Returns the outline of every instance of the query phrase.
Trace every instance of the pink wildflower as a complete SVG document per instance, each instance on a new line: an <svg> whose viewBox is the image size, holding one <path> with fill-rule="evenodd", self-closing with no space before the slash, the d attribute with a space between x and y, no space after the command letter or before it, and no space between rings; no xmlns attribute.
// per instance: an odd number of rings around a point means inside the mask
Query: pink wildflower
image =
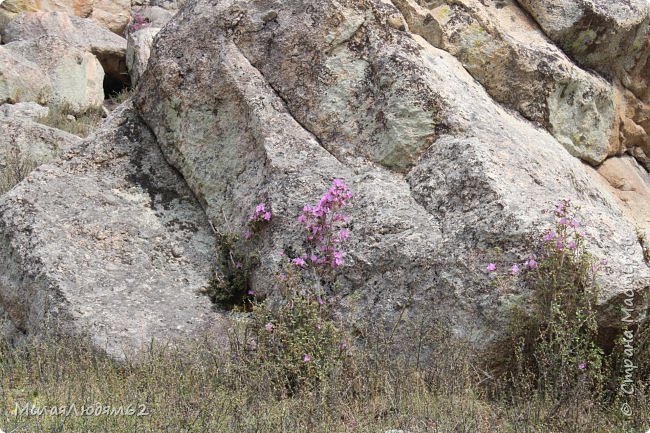
<svg viewBox="0 0 650 433"><path fill-rule="evenodd" d="M517 275L519 273L520 269L518 265L517 264L513 264L511 268L511 274L513 275Z"/></svg>
<svg viewBox="0 0 650 433"><path fill-rule="evenodd" d="M557 235L555 231L551 230L546 233L543 238L544 241L549 242L555 239Z"/></svg>

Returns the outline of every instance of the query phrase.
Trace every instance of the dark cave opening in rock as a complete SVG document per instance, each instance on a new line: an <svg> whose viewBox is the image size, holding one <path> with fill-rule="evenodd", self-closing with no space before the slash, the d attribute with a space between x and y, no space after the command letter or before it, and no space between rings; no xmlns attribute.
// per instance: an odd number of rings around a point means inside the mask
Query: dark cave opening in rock
<svg viewBox="0 0 650 433"><path fill-rule="evenodd" d="M130 79L128 75L122 75L118 76L106 74L104 78L103 84L104 94L106 99L112 99L124 91L130 90L131 86Z"/></svg>
<svg viewBox="0 0 650 433"><path fill-rule="evenodd" d="M113 53L95 53L104 70L103 90L106 99L112 99L114 98L123 92L131 89L131 80L126 65L126 61L123 55L116 55Z"/></svg>

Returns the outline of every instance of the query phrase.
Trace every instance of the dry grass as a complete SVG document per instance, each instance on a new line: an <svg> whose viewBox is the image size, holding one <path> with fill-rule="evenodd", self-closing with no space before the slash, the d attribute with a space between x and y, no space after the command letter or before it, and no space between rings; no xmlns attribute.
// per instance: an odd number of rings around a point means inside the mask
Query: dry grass
<svg viewBox="0 0 650 433"><path fill-rule="evenodd" d="M42 124L65 131L83 138L87 136L100 125L103 120L104 113L101 107L89 109L82 113L75 113L69 106L65 105L51 107L47 116L36 119L36 121Z"/></svg>
<svg viewBox="0 0 650 433"><path fill-rule="evenodd" d="M523 386L513 392L482 374L464 345L448 339L446 333L430 329L413 335L405 322L405 333L398 338L392 333L374 330L364 335L369 344L353 347L344 366L328 373L314 389L280 397L261 370L248 370L239 357L213 347L208 340L186 346L153 344L136 359L120 364L94 351L82 339L34 342L20 349L1 348L0 357L0 429L11 432L270 432L382 432L392 429L403 429L414 433L449 432L496 432L621 433L646 431L650 422L643 390L639 389L633 404L634 416L628 419L621 415L616 404L605 405L597 401L567 401L559 408L554 400ZM143 404L146 408L147 416L58 416L54 415L30 416L20 413L27 403L36 407L86 406L99 404L116 407L132 405L137 412ZM413 347L422 347L428 351L427 360L414 358Z"/></svg>
<svg viewBox="0 0 650 433"><path fill-rule="evenodd" d="M38 166L38 163L28 156L24 155L17 147L10 149L5 158L5 169L0 168L0 195L1 195L8 191L23 180L30 172Z"/></svg>

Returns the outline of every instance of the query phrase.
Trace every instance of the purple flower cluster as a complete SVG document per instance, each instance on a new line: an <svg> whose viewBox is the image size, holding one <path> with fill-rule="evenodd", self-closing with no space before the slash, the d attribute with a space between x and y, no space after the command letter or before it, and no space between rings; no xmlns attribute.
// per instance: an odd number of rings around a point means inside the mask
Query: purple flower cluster
<svg viewBox="0 0 650 433"><path fill-rule="evenodd" d="M254 212L249 216L249 223L243 234L244 239L248 240L252 238L256 232L260 231L262 223L268 223L272 218L272 213L267 207L265 203L259 203L256 207Z"/></svg>
<svg viewBox="0 0 650 433"><path fill-rule="evenodd" d="M568 198L559 202L555 206L555 214L558 219L555 229L548 229L544 232L543 239L545 243L545 248L561 252L566 248L571 251L576 251L584 237L584 233L578 229L580 224L571 214L572 203Z"/></svg>
<svg viewBox="0 0 650 433"><path fill-rule="evenodd" d="M581 253L580 249L584 242L585 234L580 228L580 223L573 216L571 200L565 199L557 203L554 208L554 214L558 218L554 228L547 229L543 232L542 239L544 243L545 254L549 256L556 253L571 254L577 256ZM533 255L521 266L518 264L513 264L509 272L512 276L519 274L522 269L525 269L533 271L539 268L539 264L535 255ZM497 269L496 263L489 263L486 267L487 273L494 273ZM598 265L594 265L594 270L597 270Z"/></svg>
<svg viewBox="0 0 650 433"><path fill-rule="evenodd" d="M249 220L252 222L267 222L271 220L272 214L270 210L267 210L265 203L261 203L256 206L255 211L250 215Z"/></svg>
<svg viewBox="0 0 650 433"><path fill-rule="evenodd" d="M134 33L140 30L149 26L150 22L148 18L143 17L140 13L136 13L134 16L129 28L130 32L130 33Z"/></svg>
<svg viewBox="0 0 650 433"><path fill-rule="evenodd" d="M536 270L538 267L538 263L533 255L530 259L526 260L524 264L521 266L518 264L513 264L510 269L510 275L517 275L523 270L521 269ZM489 263L486 268L487 273L494 273L497 269L497 265L494 263Z"/></svg>
<svg viewBox="0 0 650 433"><path fill-rule="evenodd" d="M292 263L297 266L302 267L306 265L308 261L315 265L324 265L336 268L344 263L343 254L338 245L348 239L349 231L343 228L339 229L340 224L347 222L347 217L339 212L345 207L353 196L348 187L341 179L335 179L329 189L315 206L306 205L297 220L307 228L307 240L314 245L314 252L301 258L292 258Z"/></svg>

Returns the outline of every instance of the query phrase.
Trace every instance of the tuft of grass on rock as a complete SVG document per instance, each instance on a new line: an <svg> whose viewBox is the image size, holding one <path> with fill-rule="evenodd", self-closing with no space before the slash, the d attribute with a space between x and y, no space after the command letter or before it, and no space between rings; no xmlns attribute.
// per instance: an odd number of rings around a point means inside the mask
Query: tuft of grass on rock
<svg viewBox="0 0 650 433"><path fill-rule="evenodd" d="M39 165L38 162L26 155L17 147L14 147L10 149L5 158L4 168L0 168L0 195L1 195L8 191L23 180L27 175Z"/></svg>
<svg viewBox="0 0 650 433"><path fill-rule="evenodd" d="M133 93L133 89L129 87L125 87L120 90L110 95L108 99L114 103L116 104L120 104L124 102L129 98L130 98Z"/></svg>
<svg viewBox="0 0 650 433"><path fill-rule="evenodd" d="M42 124L65 131L83 138L87 136L103 122L104 112L101 107L90 108L82 113L75 113L68 103L63 105L50 107L48 115L43 117L37 118L36 121Z"/></svg>

